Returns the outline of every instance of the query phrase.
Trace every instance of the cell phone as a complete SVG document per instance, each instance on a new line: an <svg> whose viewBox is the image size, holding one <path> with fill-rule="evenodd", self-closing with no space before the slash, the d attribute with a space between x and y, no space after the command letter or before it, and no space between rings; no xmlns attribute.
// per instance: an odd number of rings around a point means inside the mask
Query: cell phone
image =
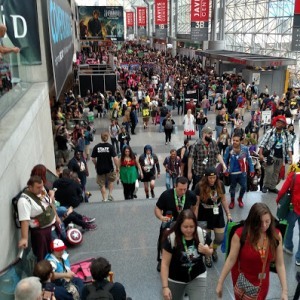
<svg viewBox="0 0 300 300"><path fill-rule="evenodd" d="M53 292L47 291L43 291L42 295L42 299L45 300L52 300Z"/></svg>

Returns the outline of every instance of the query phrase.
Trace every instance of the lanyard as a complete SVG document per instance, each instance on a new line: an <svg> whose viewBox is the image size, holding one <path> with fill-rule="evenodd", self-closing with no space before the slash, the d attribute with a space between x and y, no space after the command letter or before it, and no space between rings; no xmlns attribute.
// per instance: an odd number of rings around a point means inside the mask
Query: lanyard
<svg viewBox="0 0 300 300"><path fill-rule="evenodd" d="M186 241L183 235L182 237L182 242L184 247L184 251L185 251L188 261L189 262L188 265L189 266L188 273L190 275L192 268L192 255L189 255L187 247ZM193 248L194 246L194 240L193 242Z"/></svg>
<svg viewBox="0 0 300 300"><path fill-rule="evenodd" d="M202 146L204 151L205 156L208 157L209 154L209 150L208 152L210 144L209 144L206 146L203 142Z"/></svg>
<svg viewBox="0 0 300 300"><path fill-rule="evenodd" d="M174 195L176 207L177 212L179 213L183 210L185 203L186 197L185 193L182 197L182 200L180 201L178 201L177 192L176 194L176 189L174 189Z"/></svg>

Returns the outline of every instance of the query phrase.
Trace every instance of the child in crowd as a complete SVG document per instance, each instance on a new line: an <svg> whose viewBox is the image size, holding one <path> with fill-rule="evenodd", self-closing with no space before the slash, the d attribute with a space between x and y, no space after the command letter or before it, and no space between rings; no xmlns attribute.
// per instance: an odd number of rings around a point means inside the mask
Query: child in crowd
<svg viewBox="0 0 300 300"><path fill-rule="evenodd" d="M70 262L68 258L69 254L65 251L66 247L63 241L59 239L56 239L51 242L51 247L52 253L48 253L44 259L48 260L51 264L53 272L53 277L54 283L58 286L64 287L68 293L72 294L73 300L80 300L82 292L84 285L83 281L80 278L74 277L75 275L70 268Z"/></svg>

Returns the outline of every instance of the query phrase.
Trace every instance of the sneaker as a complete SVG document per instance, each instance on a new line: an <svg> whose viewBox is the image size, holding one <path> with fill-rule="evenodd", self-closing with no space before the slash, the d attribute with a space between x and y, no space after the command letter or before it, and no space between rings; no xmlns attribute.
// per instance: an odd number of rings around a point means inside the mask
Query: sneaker
<svg viewBox="0 0 300 300"><path fill-rule="evenodd" d="M212 254L212 260L215 262L219 261L218 260L218 256L217 251L215 248Z"/></svg>
<svg viewBox="0 0 300 300"><path fill-rule="evenodd" d="M274 188L275 189L269 189L269 193L270 192L277 194L278 194L279 190L278 192L278 189Z"/></svg>
<svg viewBox="0 0 300 300"><path fill-rule="evenodd" d="M151 197L154 198L155 198L155 195L154 190L151 190Z"/></svg>
<svg viewBox="0 0 300 300"><path fill-rule="evenodd" d="M146 199L149 199L149 194L146 194Z"/></svg>
<svg viewBox="0 0 300 300"><path fill-rule="evenodd" d="M97 229L97 225L95 224L86 224L86 227L85 225L84 230L88 231L92 231Z"/></svg>
<svg viewBox="0 0 300 300"><path fill-rule="evenodd" d="M108 199L103 199L102 202L108 202Z"/></svg>
<svg viewBox="0 0 300 300"><path fill-rule="evenodd" d="M95 221L95 218L90 218L85 216L84 215L82 219L83 221L83 222L87 223L91 223Z"/></svg>
<svg viewBox="0 0 300 300"><path fill-rule="evenodd" d="M268 189L266 187L262 187L261 192L263 193L267 193Z"/></svg>
<svg viewBox="0 0 300 300"><path fill-rule="evenodd" d="M114 199L112 195L109 195L108 197L108 201L114 201Z"/></svg>
<svg viewBox="0 0 300 300"><path fill-rule="evenodd" d="M133 195L133 198L137 198L137 195Z"/></svg>
<svg viewBox="0 0 300 300"><path fill-rule="evenodd" d="M291 255L293 255L293 251L292 251L288 249L284 246L283 247L283 251L288 254Z"/></svg>
<svg viewBox="0 0 300 300"><path fill-rule="evenodd" d="M210 256L205 256L205 264L207 268L211 268L212 266L212 257Z"/></svg>
<svg viewBox="0 0 300 300"><path fill-rule="evenodd" d="M295 264L298 266L300 266L300 261L296 260Z"/></svg>

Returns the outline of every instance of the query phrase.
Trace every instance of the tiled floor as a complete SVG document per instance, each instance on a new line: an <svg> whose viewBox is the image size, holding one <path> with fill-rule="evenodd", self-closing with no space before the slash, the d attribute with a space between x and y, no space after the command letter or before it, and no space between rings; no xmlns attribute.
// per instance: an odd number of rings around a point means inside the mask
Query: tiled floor
<svg viewBox="0 0 300 300"><path fill-rule="evenodd" d="M160 223L155 217L153 211L157 199L146 199L142 186L138 192L138 200L123 201L123 193L121 184L114 187L113 195L116 201L107 203L101 202L101 195L95 181L95 170L89 161L90 175L87 185L88 190L93 193L89 204L84 204L79 207L78 211L88 216L96 217L97 230L85 233L83 244L70 250L70 258L72 263L82 259L90 257L104 256L111 262L116 281L122 282L125 286L128 296L135 300L154 300L162 299L161 292L160 276L156 269L156 246ZM134 151L140 155L145 144L151 144L161 164L171 148L179 148L183 142L183 128L182 123L183 117L174 112L174 118L178 128L178 134L172 136L172 145L165 145L164 133L158 133L158 126L151 125L144 131L141 117L136 131L137 135L132 136L131 145ZM262 201L270 206L272 213L276 211L275 194L263 194L259 192L249 192L244 197L245 206L242 210L237 206L232 212L234 220L244 219L253 203ZM208 272L207 289L207 299L216 299L215 289L218 278L224 262L224 255L220 253L219 260ZM292 299L296 286L295 274L300 268L296 266L294 257L285 255L289 292L289 298ZM272 274L268 299L280 299L280 284L277 276ZM109 125L109 119L95 119L95 125L97 130L95 143L99 142L101 129L106 129ZM165 190L165 173L162 168L162 176L157 180L155 191L157 197ZM224 299L233 299L231 280L229 275L224 288ZM209 113L209 126L214 127L214 115ZM294 245L298 245L298 227L295 231ZM294 153L298 153L298 141ZM296 129L299 136L299 128L297 123Z"/></svg>

